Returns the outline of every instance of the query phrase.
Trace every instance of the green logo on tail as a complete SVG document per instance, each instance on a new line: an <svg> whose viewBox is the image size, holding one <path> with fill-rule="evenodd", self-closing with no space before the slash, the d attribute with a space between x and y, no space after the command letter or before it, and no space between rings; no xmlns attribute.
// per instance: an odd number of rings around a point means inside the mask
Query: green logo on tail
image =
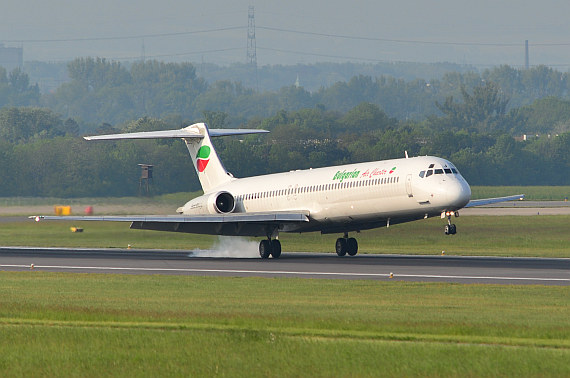
<svg viewBox="0 0 570 378"><path fill-rule="evenodd" d="M200 173L204 171L207 165L210 160L209 158L211 150L212 149L208 146L202 146L198 151L196 156L197 162L197 168Z"/></svg>

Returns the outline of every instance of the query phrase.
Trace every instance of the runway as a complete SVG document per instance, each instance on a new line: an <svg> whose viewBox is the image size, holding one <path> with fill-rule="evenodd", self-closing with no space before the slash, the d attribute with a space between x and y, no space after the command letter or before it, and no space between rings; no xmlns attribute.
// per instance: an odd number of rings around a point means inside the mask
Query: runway
<svg viewBox="0 0 570 378"><path fill-rule="evenodd" d="M353 257L339 257L333 254L311 253L283 253L280 259L196 257L189 251L159 250L87 249L0 247L0 271L30 271L96 273L223 276L240 277L292 277L328 279L398 281L511 284L570 285L570 259L514 258L440 256L368 255L364 254Z"/></svg>

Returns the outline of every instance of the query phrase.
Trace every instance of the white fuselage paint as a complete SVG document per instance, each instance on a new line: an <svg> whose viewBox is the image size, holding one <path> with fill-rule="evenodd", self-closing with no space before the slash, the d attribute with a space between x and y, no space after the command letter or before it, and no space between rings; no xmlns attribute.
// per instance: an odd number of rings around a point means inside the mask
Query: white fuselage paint
<svg viewBox="0 0 570 378"><path fill-rule="evenodd" d="M345 165L296 171L237 179L214 188L207 193L190 201L177 210L182 214L211 214L216 212L207 206L208 199L223 191L230 193L235 199L235 213L268 212L305 212L312 222L293 226L281 231L314 231L329 232L350 231L372 228L441 214L442 212L459 210L469 202L471 193L469 185L449 161L437 157L425 156Z"/></svg>

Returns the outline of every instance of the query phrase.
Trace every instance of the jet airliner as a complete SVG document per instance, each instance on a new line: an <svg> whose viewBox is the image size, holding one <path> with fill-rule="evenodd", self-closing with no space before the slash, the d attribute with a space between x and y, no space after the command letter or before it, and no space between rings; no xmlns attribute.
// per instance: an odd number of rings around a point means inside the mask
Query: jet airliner
<svg viewBox="0 0 570 378"><path fill-rule="evenodd" d="M357 255L359 243L348 233L438 216L447 220L444 233L452 236L457 230L451 219L458 216L461 208L524 198L522 195L471 201L471 190L469 185L452 163L439 157L427 156L405 158L294 171L238 179L226 170L220 160L211 141L211 137L263 133L268 131L255 129L209 129L205 123L197 123L182 129L93 136L84 138L90 140L177 138L183 139L189 151L204 194L189 201L177 209L177 215L151 216L35 216L36 220L46 219L132 222L129 228L151 230L219 235L264 237L258 246L261 258L278 258L281 254L281 244L278 238L280 232L305 232L338 233L344 235L337 239L334 247L338 256Z"/></svg>

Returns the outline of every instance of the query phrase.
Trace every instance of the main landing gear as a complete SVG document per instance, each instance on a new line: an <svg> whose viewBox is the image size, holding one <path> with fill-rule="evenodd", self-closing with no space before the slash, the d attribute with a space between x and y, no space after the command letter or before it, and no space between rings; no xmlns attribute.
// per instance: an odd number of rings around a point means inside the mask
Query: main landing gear
<svg viewBox="0 0 570 378"><path fill-rule="evenodd" d="M348 253L351 256L355 256L358 251L358 244L356 239L351 237L351 238L348 237L348 233L345 233L343 237L336 240L335 247L336 252L338 256L344 256Z"/></svg>
<svg viewBox="0 0 570 378"><path fill-rule="evenodd" d="M456 225L451 223L451 217L452 215L459 216L459 212L444 212L446 213L442 213L442 218L447 215L447 219L448 223L445 227L444 230L445 235L452 235L456 234Z"/></svg>
<svg viewBox="0 0 570 378"><path fill-rule="evenodd" d="M268 238L261 241L259 245L259 253L261 258L265 259L269 258L270 254L273 258L279 258L281 254L281 242L277 239L273 239Z"/></svg>

